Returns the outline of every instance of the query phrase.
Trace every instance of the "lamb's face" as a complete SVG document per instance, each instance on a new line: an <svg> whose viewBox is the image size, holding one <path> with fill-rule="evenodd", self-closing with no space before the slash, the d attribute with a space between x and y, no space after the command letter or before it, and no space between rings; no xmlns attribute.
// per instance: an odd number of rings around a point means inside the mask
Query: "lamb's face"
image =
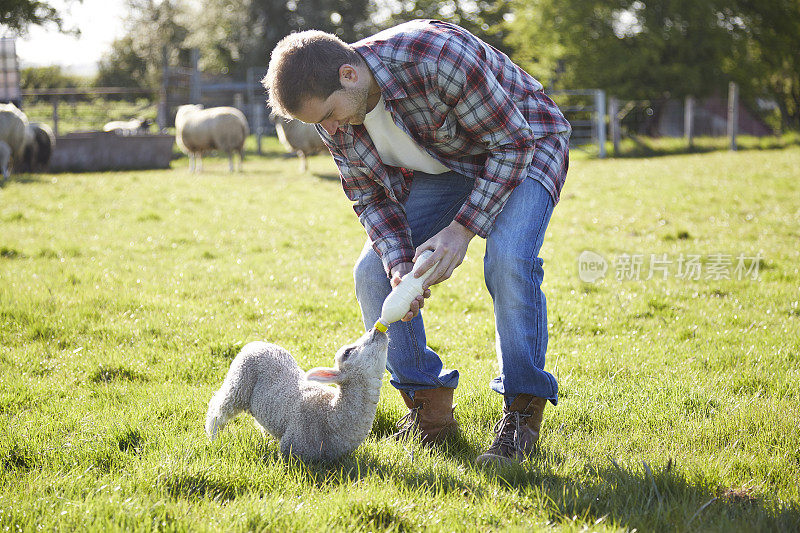
<svg viewBox="0 0 800 533"><path fill-rule="evenodd" d="M335 366L341 371L343 376L349 373L357 372L361 374L381 374L386 363L386 354L388 346L388 339L387 335L373 328L354 343L343 347L335 354Z"/></svg>

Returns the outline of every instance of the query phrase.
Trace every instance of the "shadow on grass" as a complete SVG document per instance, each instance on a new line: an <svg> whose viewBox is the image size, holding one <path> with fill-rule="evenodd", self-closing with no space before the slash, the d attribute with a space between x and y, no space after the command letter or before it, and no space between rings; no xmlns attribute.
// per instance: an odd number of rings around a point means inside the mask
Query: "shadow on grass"
<svg viewBox="0 0 800 533"><path fill-rule="evenodd" d="M718 138L710 141L699 138L693 146L689 147L684 141L672 139L667 140L630 136L619 154L614 153L613 149L608 150L612 158L623 159L633 159L718 152L724 152L729 150L729 145L724 138L721 142ZM783 136L785 137L744 138L737 143L737 151L756 151L779 150L794 146L800 146L800 137L792 136Z"/></svg>

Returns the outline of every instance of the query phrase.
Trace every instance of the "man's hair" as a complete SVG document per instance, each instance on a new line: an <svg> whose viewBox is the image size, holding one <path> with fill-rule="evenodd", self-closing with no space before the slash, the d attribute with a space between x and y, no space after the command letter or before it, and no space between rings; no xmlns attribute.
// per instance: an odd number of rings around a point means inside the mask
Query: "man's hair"
<svg viewBox="0 0 800 533"><path fill-rule="evenodd" d="M325 100L334 92L342 88L339 79L339 68L345 64L361 65L365 62L354 49L332 34L316 30L309 30L290 34L280 40L272 52L267 73L262 82L268 93L268 101L274 113L286 117L292 117L302 106L307 99L316 97Z"/></svg>

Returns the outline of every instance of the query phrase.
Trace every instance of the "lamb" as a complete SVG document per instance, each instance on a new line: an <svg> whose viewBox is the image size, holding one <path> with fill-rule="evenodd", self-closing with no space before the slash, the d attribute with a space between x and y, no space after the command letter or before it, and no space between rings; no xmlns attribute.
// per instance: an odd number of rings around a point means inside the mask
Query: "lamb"
<svg viewBox="0 0 800 533"><path fill-rule="evenodd" d="M284 456L295 455L306 461L331 461L351 452L361 444L370 431L374 420L387 358L388 336L373 328L354 343L343 347L336 353L334 368L315 368L304 374L288 351L276 345L263 342L252 342L245 346L233 361L222 386L210 400L205 425L206 432L212 440L228 421L242 411L248 411L264 430L280 441L280 450ZM326 386L331 383L338 383L338 388Z"/></svg>
<svg viewBox="0 0 800 533"><path fill-rule="evenodd" d="M22 172L29 172L46 171L48 167L56 142L55 136L51 128L45 124L39 123L30 123L27 128L25 144L24 143L23 153L18 165L15 164L15 170Z"/></svg>
<svg viewBox="0 0 800 533"><path fill-rule="evenodd" d="M116 134L125 136L136 135L143 135L148 133L153 121L148 118L142 119L133 119L126 121L112 121L105 124L102 131L108 132L112 132Z"/></svg>
<svg viewBox="0 0 800 533"><path fill-rule="evenodd" d="M11 159L18 161L21 159L26 139L28 120L25 114L16 107L12 102L8 104L0 104L0 140L6 143L11 151Z"/></svg>
<svg viewBox="0 0 800 533"><path fill-rule="evenodd" d="M329 150L323 142L314 125L305 123L295 119L286 121L279 119L274 119L275 124L278 137L280 141L288 151L296 153L300 160L300 172L306 172L307 168L307 163L306 156Z"/></svg>
<svg viewBox="0 0 800 533"><path fill-rule="evenodd" d="M246 118L238 109L231 107L218 107L205 109L200 105L189 104L180 106L177 111L175 122L176 128L176 141L180 149L189 155L190 165L189 172L202 171L202 153L214 150L219 150L228 153L230 171L234 172L233 152L239 152L239 168L241 172L244 153L243 146L246 138L249 134L249 128Z"/></svg>
<svg viewBox="0 0 800 533"><path fill-rule="evenodd" d="M0 141L0 170L3 176L3 183L7 180L9 176L9 164L12 152L10 146L4 141Z"/></svg>

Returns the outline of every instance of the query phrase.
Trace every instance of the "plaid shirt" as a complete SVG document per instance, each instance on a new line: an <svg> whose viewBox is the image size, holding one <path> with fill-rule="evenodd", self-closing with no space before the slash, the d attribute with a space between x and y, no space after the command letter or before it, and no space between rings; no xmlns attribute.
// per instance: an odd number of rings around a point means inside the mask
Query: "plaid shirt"
<svg viewBox="0 0 800 533"><path fill-rule="evenodd" d="M454 219L484 239L511 192L527 175L533 156L536 139L571 130L570 126L557 107L542 91L542 85L516 65L505 55L458 26L438 21L420 20L400 25L353 44L371 70L395 123L433 157L450 169L475 180L475 188ZM383 164L375 147L363 125L346 125L331 136L318 124L317 129L330 150L339 169L344 190L388 272L399 263L412 261L414 249L403 205L409 193L412 171ZM529 174L547 188L556 203L565 178L565 172L560 176L543 176L539 173Z"/></svg>

